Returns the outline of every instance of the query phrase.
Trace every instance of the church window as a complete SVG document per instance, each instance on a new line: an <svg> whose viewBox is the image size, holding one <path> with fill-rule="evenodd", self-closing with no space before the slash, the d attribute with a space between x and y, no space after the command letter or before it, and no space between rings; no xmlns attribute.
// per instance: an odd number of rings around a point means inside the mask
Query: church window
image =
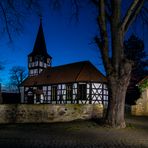
<svg viewBox="0 0 148 148"><path fill-rule="evenodd" d="M38 61L35 61L35 66L38 66Z"/></svg>
<svg viewBox="0 0 148 148"><path fill-rule="evenodd" d="M32 62L32 57L29 57L29 62Z"/></svg>
<svg viewBox="0 0 148 148"><path fill-rule="evenodd" d="M51 63L50 62L50 59L48 57L47 59L47 64Z"/></svg>
<svg viewBox="0 0 148 148"><path fill-rule="evenodd" d="M42 71L42 69L39 69L39 73L43 72Z"/></svg>
<svg viewBox="0 0 148 148"><path fill-rule="evenodd" d="M36 69L34 69L34 75L37 75L38 74L38 70Z"/></svg>
<svg viewBox="0 0 148 148"><path fill-rule="evenodd" d="M29 63L29 69L31 67L31 63Z"/></svg>
<svg viewBox="0 0 148 148"><path fill-rule="evenodd" d="M53 100L57 100L57 86L55 85L54 84L51 88L51 99Z"/></svg>
<svg viewBox="0 0 148 148"><path fill-rule="evenodd" d="M72 98L72 93L73 89L72 88L72 84L67 84L66 87L66 98L67 100L71 100Z"/></svg>
<svg viewBox="0 0 148 148"><path fill-rule="evenodd" d="M48 67L47 66L46 62L45 64L44 62L44 68Z"/></svg>
<svg viewBox="0 0 148 148"><path fill-rule="evenodd" d="M42 86L38 86L38 88L36 89L42 90Z"/></svg>
<svg viewBox="0 0 148 148"><path fill-rule="evenodd" d="M31 63L32 67L34 67L34 62Z"/></svg>
<svg viewBox="0 0 148 148"><path fill-rule="evenodd" d="M86 84L79 84L78 91L79 95L79 99L82 100L86 100L87 89Z"/></svg>
<svg viewBox="0 0 148 148"><path fill-rule="evenodd" d="M40 103L40 94L36 94L36 103Z"/></svg>
<svg viewBox="0 0 148 148"><path fill-rule="evenodd" d="M44 64L41 60L39 63L39 66L43 67L44 65Z"/></svg>
<svg viewBox="0 0 148 148"><path fill-rule="evenodd" d="M30 74L33 75L33 70L30 70Z"/></svg>

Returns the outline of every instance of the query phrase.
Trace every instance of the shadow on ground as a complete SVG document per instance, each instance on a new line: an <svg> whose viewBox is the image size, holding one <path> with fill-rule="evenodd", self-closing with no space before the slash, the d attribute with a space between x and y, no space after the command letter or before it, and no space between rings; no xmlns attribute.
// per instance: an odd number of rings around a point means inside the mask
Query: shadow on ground
<svg viewBox="0 0 148 148"><path fill-rule="evenodd" d="M102 124L98 124L93 121L76 121L65 123L59 123L25 124L0 124L0 147L11 147L26 148L30 147L35 148L35 147L40 148L40 147L44 148L48 147L52 148L62 148L60 147L69 148L85 148L110 147L132 147L130 148L137 147L148 147L148 117L141 117L127 116L126 119L127 124L127 128L123 129L112 129L102 126Z"/></svg>

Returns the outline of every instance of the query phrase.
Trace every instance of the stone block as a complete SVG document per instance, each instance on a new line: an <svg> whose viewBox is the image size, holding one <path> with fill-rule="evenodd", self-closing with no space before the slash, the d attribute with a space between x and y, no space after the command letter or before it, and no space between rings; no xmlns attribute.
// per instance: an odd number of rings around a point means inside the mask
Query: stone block
<svg viewBox="0 0 148 148"><path fill-rule="evenodd" d="M136 105L133 105L132 108L131 113L132 115L141 116L148 116L148 89L145 89L142 93L140 98L136 101Z"/></svg>

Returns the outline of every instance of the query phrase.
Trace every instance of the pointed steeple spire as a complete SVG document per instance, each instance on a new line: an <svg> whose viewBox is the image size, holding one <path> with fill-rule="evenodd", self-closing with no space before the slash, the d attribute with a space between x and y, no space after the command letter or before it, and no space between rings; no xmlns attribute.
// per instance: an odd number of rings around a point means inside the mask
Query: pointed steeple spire
<svg viewBox="0 0 148 148"><path fill-rule="evenodd" d="M37 35L33 50L29 55L30 56L44 56L46 58L52 58L47 52L47 50L44 36L42 24L42 19L40 16L40 24Z"/></svg>
<svg viewBox="0 0 148 148"><path fill-rule="evenodd" d="M29 76L34 76L39 74L45 69L49 66L51 66L52 58L47 52L45 41L43 30L42 23L42 19L40 19L40 24L36 39L33 50L28 56L28 64Z"/></svg>

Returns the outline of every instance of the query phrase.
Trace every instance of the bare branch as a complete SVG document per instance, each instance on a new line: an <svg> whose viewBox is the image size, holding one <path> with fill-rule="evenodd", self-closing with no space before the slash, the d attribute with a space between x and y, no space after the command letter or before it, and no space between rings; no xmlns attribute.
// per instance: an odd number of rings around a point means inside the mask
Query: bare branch
<svg viewBox="0 0 148 148"><path fill-rule="evenodd" d="M121 31L122 29L125 33L127 31L129 27L132 23L140 11L144 3L144 0L134 0L134 1L129 8L121 24Z"/></svg>
<svg viewBox="0 0 148 148"><path fill-rule="evenodd" d="M97 36L95 36L94 40L96 44L97 44L100 49L104 48L103 47L101 39Z"/></svg>
<svg viewBox="0 0 148 148"><path fill-rule="evenodd" d="M111 1L112 11L110 26L111 36L111 40L112 56L112 65L116 74L117 72L118 74L120 66L120 62L122 61L123 55L123 48L121 46L123 45L122 40L123 42L123 35L121 31L120 30L119 26L121 18L121 0L113 0Z"/></svg>
<svg viewBox="0 0 148 148"><path fill-rule="evenodd" d="M49 2L49 6L51 6L53 10L59 10L61 7L61 1L59 0L50 0Z"/></svg>
<svg viewBox="0 0 148 148"><path fill-rule="evenodd" d="M2 3L0 1L0 7L2 10L3 16L5 21L6 31L7 31L10 42L12 42L12 39L9 27L8 22L7 16L4 8Z"/></svg>
<svg viewBox="0 0 148 148"><path fill-rule="evenodd" d="M140 15L143 25L146 25L144 24L148 25L148 17L147 13L143 12L140 14Z"/></svg>
<svg viewBox="0 0 148 148"><path fill-rule="evenodd" d="M13 37L13 34L20 34L23 30L23 22L27 17L25 16L29 15L29 11L32 12L33 12L38 15L40 15L41 1L39 0L6 0L1 0L0 3L0 11L1 15L0 19L2 19L3 24L0 26L5 29L2 30L1 28L1 33L2 31L8 35L9 40L12 44Z"/></svg>
<svg viewBox="0 0 148 148"><path fill-rule="evenodd" d="M99 1L97 0L93 0L91 1L95 4L94 5L98 7L99 5Z"/></svg>
<svg viewBox="0 0 148 148"><path fill-rule="evenodd" d="M143 8L141 14L140 14L142 17L143 22L147 24L148 26L148 8L144 7Z"/></svg>
<svg viewBox="0 0 148 148"><path fill-rule="evenodd" d="M101 51L101 53L103 60L104 66L106 67L107 73L110 73L112 70L112 68L108 53L109 52L108 41L107 27L106 23L106 19L105 6L104 0L100 0L99 3L99 10L98 23L100 31L100 38L95 37L95 40Z"/></svg>
<svg viewBox="0 0 148 148"><path fill-rule="evenodd" d="M112 12L111 5L110 1L106 0L105 1L106 9L105 10L107 19L110 21L111 21L111 16Z"/></svg>
<svg viewBox="0 0 148 148"><path fill-rule="evenodd" d="M22 84L22 82L26 77L27 75L24 67L16 66L12 67L10 70L10 74L9 72L10 76L10 84L18 89L19 94L20 92L20 87L19 89L21 82Z"/></svg>
<svg viewBox="0 0 148 148"><path fill-rule="evenodd" d="M71 19L75 18L77 22L78 21L79 21L80 7L80 1L78 0L73 0L71 1L72 13L73 11L71 18Z"/></svg>

